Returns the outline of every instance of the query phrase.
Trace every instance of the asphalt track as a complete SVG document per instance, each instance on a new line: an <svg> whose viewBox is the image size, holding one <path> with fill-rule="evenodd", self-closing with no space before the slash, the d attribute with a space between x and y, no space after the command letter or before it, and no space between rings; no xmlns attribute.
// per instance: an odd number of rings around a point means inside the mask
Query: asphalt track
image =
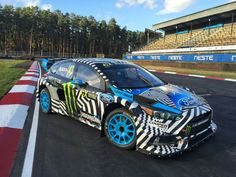
<svg viewBox="0 0 236 177"><path fill-rule="evenodd" d="M156 74L161 78L167 82L188 87L196 91L196 93L203 95L214 109L214 119L219 128L215 136L203 144L189 152L187 152L182 155L166 159L159 159L156 157L150 156L134 151L123 151L111 145L105 137L100 137L99 131L67 117L55 114L47 115L39 111L39 122L32 176L35 177L96 177L117 177L172 177L236 177L236 83L230 82L174 75L162 74ZM17 177L21 175L24 158L33 114L34 103L30 110L26 122L20 147L11 176Z"/></svg>

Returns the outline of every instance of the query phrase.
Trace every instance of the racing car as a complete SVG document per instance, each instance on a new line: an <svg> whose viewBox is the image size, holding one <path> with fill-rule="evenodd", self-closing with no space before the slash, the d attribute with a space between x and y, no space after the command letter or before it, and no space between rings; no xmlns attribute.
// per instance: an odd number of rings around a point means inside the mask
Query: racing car
<svg viewBox="0 0 236 177"><path fill-rule="evenodd" d="M101 134L106 135L110 143L122 149L135 149L148 154L153 154L159 156L170 156L174 154L182 152L197 145L201 142L210 137L216 132L217 126L213 121L213 110L205 99L186 88L171 84L163 81L155 75L143 68L127 61L122 60L98 58L84 58L80 59L69 59L57 62L39 79L36 92L40 104L41 110L45 113L57 113L71 117L101 131Z"/></svg>

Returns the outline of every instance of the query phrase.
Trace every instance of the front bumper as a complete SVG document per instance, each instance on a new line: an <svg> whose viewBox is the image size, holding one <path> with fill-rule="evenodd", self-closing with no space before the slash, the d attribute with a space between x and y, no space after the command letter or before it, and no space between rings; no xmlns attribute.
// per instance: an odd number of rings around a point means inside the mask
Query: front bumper
<svg viewBox="0 0 236 177"><path fill-rule="evenodd" d="M172 144L173 142L163 144L155 146L150 146L147 149L137 148L137 151L150 155L155 155L159 157L170 157L175 155L180 154L197 146L211 137L216 133L217 127L215 123L213 121L211 126L207 131L200 135L199 135L196 137L188 139L183 139L178 141L182 142L177 144L184 144L186 145L181 147L183 148L179 148Z"/></svg>
<svg viewBox="0 0 236 177"><path fill-rule="evenodd" d="M208 105L209 110L204 107L204 111L196 111L200 114L195 114L194 110L188 110L188 112L182 121L179 121L179 123L164 122L157 124L158 126L154 128L149 126L151 125L147 122L143 122L141 126L138 126L137 136L138 134L137 143L137 150L144 153L154 155L161 157L171 156L175 154L181 153L197 145L214 135L217 130L217 126L212 120L212 110ZM163 126L167 124L169 126ZM148 120L148 116L146 116ZM186 122L183 121L186 120Z"/></svg>

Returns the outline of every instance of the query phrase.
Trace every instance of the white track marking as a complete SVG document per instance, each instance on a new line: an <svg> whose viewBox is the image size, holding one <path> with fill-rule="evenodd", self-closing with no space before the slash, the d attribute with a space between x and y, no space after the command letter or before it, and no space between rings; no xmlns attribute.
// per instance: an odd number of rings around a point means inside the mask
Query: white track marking
<svg viewBox="0 0 236 177"><path fill-rule="evenodd" d="M189 74L188 76L201 78L205 78L206 76L201 75Z"/></svg>
<svg viewBox="0 0 236 177"><path fill-rule="evenodd" d="M175 72L166 71L163 73L170 74L178 74Z"/></svg>
<svg viewBox="0 0 236 177"><path fill-rule="evenodd" d="M153 69L149 69L150 72L155 72L157 71Z"/></svg>
<svg viewBox="0 0 236 177"><path fill-rule="evenodd" d="M36 144L37 132L38 125L39 113L39 103L36 98L35 105L35 106L33 118L31 127L29 139L25 156L23 168L21 177L31 177L32 175L33 165L35 149ZM41 66L38 64L39 69L40 73L39 77L41 77Z"/></svg>
<svg viewBox="0 0 236 177"><path fill-rule="evenodd" d="M32 126L31 127L29 139L25 156L24 162L23 169L21 177L31 177L32 175L33 162L34 158L35 149L37 133L38 124L39 110L39 103L36 99L35 105L34 114L32 122Z"/></svg>
<svg viewBox="0 0 236 177"><path fill-rule="evenodd" d="M231 79L226 78L226 79L223 80L227 81L236 82L236 79Z"/></svg>
<svg viewBox="0 0 236 177"><path fill-rule="evenodd" d="M202 78L213 79L211 80L215 80L217 79L210 78L207 76L202 75L188 74L184 74L184 75L192 77ZM163 73L177 75L181 75L184 73L180 73L168 71L164 71ZM222 78L222 81L225 81L236 82L236 79L224 78L226 79ZM149 69L149 71L154 72L158 72L155 70Z"/></svg>

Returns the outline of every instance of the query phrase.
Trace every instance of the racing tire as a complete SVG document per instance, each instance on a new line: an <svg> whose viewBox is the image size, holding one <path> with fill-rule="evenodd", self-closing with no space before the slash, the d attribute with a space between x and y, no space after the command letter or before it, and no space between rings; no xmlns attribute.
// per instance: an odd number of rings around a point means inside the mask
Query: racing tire
<svg viewBox="0 0 236 177"><path fill-rule="evenodd" d="M49 92L47 88L44 88L40 93L40 105L42 112L47 113L45 114L50 114L51 112L51 97Z"/></svg>
<svg viewBox="0 0 236 177"><path fill-rule="evenodd" d="M122 108L121 109L117 109L109 113L107 117L106 118L104 126L105 133L110 143L122 149L129 150L134 149L136 145L136 138L137 140L136 131L136 127L133 118L132 114L129 113L126 109Z"/></svg>

